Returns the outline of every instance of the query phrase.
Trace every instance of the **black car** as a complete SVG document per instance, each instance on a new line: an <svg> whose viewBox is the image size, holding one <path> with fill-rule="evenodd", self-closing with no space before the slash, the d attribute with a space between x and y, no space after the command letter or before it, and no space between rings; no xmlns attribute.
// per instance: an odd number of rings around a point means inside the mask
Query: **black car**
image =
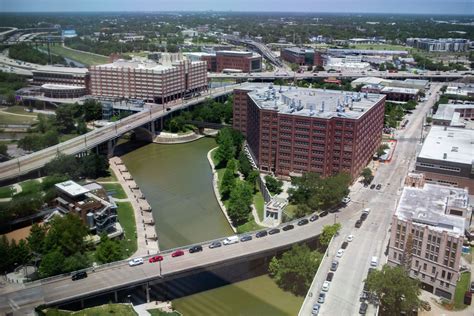
<svg viewBox="0 0 474 316"><path fill-rule="evenodd" d="M332 261L330 269L330 271L334 271L334 273L337 269L339 264L339 262L335 260L333 261Z"/></svg>
<svg viewBox="0 0 474 316"><path fill-rule="evenodd" d="M280 229L276 228L274 228L270 230L269 229L268 234L271 235L275 234L280 233Z"/></svg>
<svg viewBox="0 0 474 316"><path fill-rule="evenodd" d="M71 276L72 281L81 280L79 279L87 278L87 276L88 276L86 271L80 271L82 272L78 272L72 275L72 278Z"/></svg>
<svg viewBox="0 0 474 316"><path fill-rule="evenodd" d="M294 227L294 225L290 224L285 226L281 229L284 231L292 230Z"/></svg>
<svg viewBox="0 0 474 316"><path fill-rule="evenodd" d="M328 215L329 214L328 211L324 211L319 214L320 217L324 217Z"/></svg>
<svg viewBox="0 0 474 316"><path fill-rule="evenodd" d="M370 189L374 189L376 186L377 185L373 184L370 186Z"/></svg>
<svg viewBox="0 0 474 316"><path fill-rule="evenodd" d="M249 241L252 240L252 236L248 235L241 237L240 241L243 242Z"/></svg>
<svg viewBox="0 0 474 316"><path fill-rule="evenodd" d="M312 222L316 221L316 220L320 217L316 214L313 215L308 219Z"/></svg>
<svg viewBox="0 0 474 316"><path fill-rule="evenodd" d="M360 228L362 224L362 221L361 220L357 220L355 224L356 229L357 228Z"/></svg>
<svg viewBox="0 0 474 316"><path fill-rule="evenodd" d="M220 241L215 241L213 242L209 245L210 250L211 249L221 247L222 245Z"/></svg>
<svg viewBox="0 0 474 316"><path fill-rule="evenodd" d="M329 272L327 275L326 280L327 281L331 282L333 278L334 274L333 272Z"/></svg>
<svg viewBox="0 0 474 316"><path fill-rule="evenodd" d="M202 251L203 249L201 245L198 245L194 246L189 249L189 253L193 253Z"/></svg>
<svg viewBox="0 0 474 316"><path fill-rule="evenodd" d="M363 221L367 218L368 214L366 213L362 213L360 217L360 220Z"/></svg>
<svg viewBox="0 0 474 316"><path fill-rule="evenodd" d="M342 249L346 249L348 245L348 242L344 241L341 246Z"/></svg>
<svg viewBox="0 0 474 316"><path fill-rule="evenodd" d="M308 219L300 219L302 220L298 221L297 225L300 226L308 224L309 220L308 222Z"/></svg>
<svg viewBox="0 0 474 316"><path fill-rule="evenodd" d="M266 230L261 231L257 232L255 236L257 237L255 238L259 238L267 236L267 234L268 234Z"/></svg>
<svg viewBox="0 0 474 316"><path fill-rule="evenodd" d="M359 314L364 315L365 315L368 307L368 304L364 302L363 303L362 302L359 310Z"/></svg>
<svg viewBox="0 0 474 316"><path fill-rule="evenodd" d="M167 106L166 111L170 111L171 109L172 108L168 107Z"/></svg>
<svg viewBox="0 0 474 316"><path fill-rule="evenodd" d="M382 186L383 185L379 184L376 186L376 190L380 190Z"/></svg>

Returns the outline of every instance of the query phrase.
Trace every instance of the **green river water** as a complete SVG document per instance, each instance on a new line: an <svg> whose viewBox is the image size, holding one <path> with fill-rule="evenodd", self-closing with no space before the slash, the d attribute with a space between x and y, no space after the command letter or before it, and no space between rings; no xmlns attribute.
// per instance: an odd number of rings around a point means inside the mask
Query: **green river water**
<svg viewBox="0 0 474 316"><path fill-rule="evenodd" d="M212 173L207 158L208 151L216 146L215 140L211 138L204 138L197 141L185 144L169 145L149 144L126 154L122 158L130 172L152 206L161 250L168 249L212 239L232 235L233 233L218 205L212 189ZM184 297L173 301L173 306L185 315L296 315L304 299L280 290L268 275L264 275L240 282Z"/></svg>

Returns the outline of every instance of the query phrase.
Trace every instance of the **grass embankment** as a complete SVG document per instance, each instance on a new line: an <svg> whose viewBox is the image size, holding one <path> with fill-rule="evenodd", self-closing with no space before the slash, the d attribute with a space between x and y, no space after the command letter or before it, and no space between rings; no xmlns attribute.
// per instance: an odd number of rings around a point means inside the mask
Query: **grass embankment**
<svg viewBox="0 0 474 316"><path fill-rule="evenodd" d="M372 50L399 50L410 51L414 48L407 46L398 45L384 44L354 44L356 45L351 45L349 46L353 46L357 49Z"/></svg>
<svg viewBox="0 0 474 316"><path fill-rule="evenodd" d="M7 198L12 197L15 193L15 191L13 187L11 186L3 186L5 187L0 187L0 198Z"/></svg>
<svg viewBox="0 0 474 316"><path fill-rule="evenodd" d="M39 181L37 180L29 180L19 183L22 189L22 193L26 194L31 193L37 190L38 184L39 186Z"/></svg>
<svg viewBox="0 0 474 316"><path fill-rule="evenodd" d="M108 177L104 177L98 178L95 180L100 183L101 182L118 182L118 180L115 174L111 168L108 169L110 175Z"/></svg>
<svg viewBox="0 0 474 316"><path fill-rule="evenodd" d="M164 312L158 309L149 309L151 310L146 310L153 316L178 316L182 315L181 313L177 312L173 312L167 313L169 312Z"/></svg>
<svg viewBox="0 0 474 316"><path fill-rule="evenodd" d="M127 196L120 183L104 183L100 184L105 188L106 191L111 191L113 197L119 199L123 199L127 198Z"/></svg>
<svg viewBox="0 0 474 316"><path fill-rule="evenodd" d="M124 231L124 239L120 243L125 253L128 257L135 253L137 249L137 244L136 225L134 211L132 206L130 202L118 202L117 205L118 206L117 210L119 223L120 223Z"/></svg>
<svg viewBox="0 0 474 316"><path fill-rule="evenodd" d="M463 309L467 307L468 306L464 304L464 296L465 292L469 290L471 276L471 272L464 272L463 274L462 272L460 279L457 284L456 287L454 298L454 308L455 310L459 310Z"/></svg>
<svg viewBox="0 0 474 316"><path fill-rule="evenodd" d="M104 56L103 57L86 52L81 52L66 48L58 45L54 45L50 47L52 53L64 57L69 58L73 60L88 66L94 65L103 64L108 62L108 57Z"/></svg>
<svg viewBox="0 0 474 316"><path fill-rule="evenodd" d="M99 306L85 309L80 311L72 312L74 311L69 311L54 309L49 309L45 310L45 315L48 316L102 316L106 315L123 316L137 315L136 313L130 305L120 304L107 304L105 305Z"/></svg>
<svg viewBox="0 0 474 316"><path fill-rule="evenodd" d="M20 112L16 106L15 109L6 108L0 109L0 125L33 125L37 120L37 115L29 113L24 110ZM24 108L23 106L19 108Z"/></svg>

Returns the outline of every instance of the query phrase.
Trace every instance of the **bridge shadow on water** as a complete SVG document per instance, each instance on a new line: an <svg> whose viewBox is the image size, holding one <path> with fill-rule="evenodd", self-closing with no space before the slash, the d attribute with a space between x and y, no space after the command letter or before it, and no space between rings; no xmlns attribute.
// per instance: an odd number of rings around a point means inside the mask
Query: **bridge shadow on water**
<svg viewBox="0 0 474 316"><path fill-rule="evenodd" d="M146 288L148 285L150 301L170 301L191 295L207 291L231 284L267 274L269 262L274 255L281 256L284 250L250 260L239 260L235 262L222 263L217 267L206 268L173 275L166 275L164 279L159 278L137 285L117 290L117 296L112 292L104 293L88 298L55 306L61 309L74 310L100 305L112 302L142 304L147 302ZM247 288L237 286L232 289L232 298L234 302L238 301L239 310L234 310L235 306L230 306L219 298L212 295L202 295L187 303L186 309L193 312L188 315L256 315L255 306L258 306L258 315L283 315L287 313L276 306L271 304L272 298L264 300L260 289L251 287ZM317 241L313 240L306 243L312 250L317 248ZM252 292L258 290L260 295ZM251 305L245 304L252 301Z"/></svg>

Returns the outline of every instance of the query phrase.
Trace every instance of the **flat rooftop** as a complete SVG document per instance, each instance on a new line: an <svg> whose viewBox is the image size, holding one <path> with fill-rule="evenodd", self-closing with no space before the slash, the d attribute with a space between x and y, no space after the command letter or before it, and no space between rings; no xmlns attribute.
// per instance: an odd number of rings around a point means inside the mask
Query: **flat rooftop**
<svg viewBox="0 0 474 316"><path fill-rule="evenodd" d="M257 57L261 56L259 54L249 51L241 51L223 50L218 50L217 52L216 50L216 55L227 55L240 56Z"/></svg>
<svg viewBox="0 0 474 316"><path fill-rule="evenodd" d="M432 126L430 131L427 135L418 158L445 161L471 165L474 161L474 130L470 129L436 126Z"/></svg>
<svg viewBox="0 0 474 316"><path fill-rule="evenodd" d="M394 93L409 94L414 95L418 94L419 90L419 89L406 88L389 86L388 87L384 87L381 91L385 93Z"/></svg>
<svg viewBox="0 0 474 316"><path fill-rule="evenodd" d="M468 208L469 202L469 197L467 189L454 188L445 186L426 183L423 188L407 187L404 188L395 214L400 220L411 220L415 223L422 225L428 225L432 229L438 231L445 231L457 236L463 235L466 227L466 221L463 217L447 214L446 211L452 207L461 209Z"/></svg>
<svg viewBox="0 0 474 316"><path fill-rule="evenodd" d="M386 97L380 94L370 94L332 90L293 87L291 86L275 86L267 84L265 85L255 85L253 90L248 94L252 99L260 108L279 112L285 114L300 116L325 118L340 117L354 119L358 119L367 111L380 101Z"/></svg>
<svg viewBox="0 0 474 316"><path fill-rule="evenodd" d="M71 180L69 180L64 182L55 184L55 187L59 190L67 194L72 197L76 197L84 194L89 192L90 191L77 183Z"/></svg>
<svg viewBox="0 0 474 316"><path fill-rule="evenodd" d="M38 73L44 72L48 73L65 74L76 74L85 75L88 73L88 69L86 68L63 67L55 66L41 66L36 69L32 70L33 73L37 72Z"/></svg>
<svg viewBox="0 0 474 316"><path fill-rule="evenodd" d="M152 60L126 60L120 59L111 63L99 65L94 66L97 68L117 68L115 69L126 68L139 69L155 71L162 71L174 68L170 65L163 65L156 62Z"/></svg>
<svg viewBox="0 0 474 316"><path fill-rule="evenodd" d="M85 86L75 86L71 85L53 84L44 84L40 87L44 89L57 90L76 90L85 89Z"/></svg>
<svg viewBox="0 0 474 316"><path fill-rule="evenodd" d="M297 54L314 53L314 49L311 49L299 47L290 47L288 48L284 48L285 51L288 51Z"/></svg>

